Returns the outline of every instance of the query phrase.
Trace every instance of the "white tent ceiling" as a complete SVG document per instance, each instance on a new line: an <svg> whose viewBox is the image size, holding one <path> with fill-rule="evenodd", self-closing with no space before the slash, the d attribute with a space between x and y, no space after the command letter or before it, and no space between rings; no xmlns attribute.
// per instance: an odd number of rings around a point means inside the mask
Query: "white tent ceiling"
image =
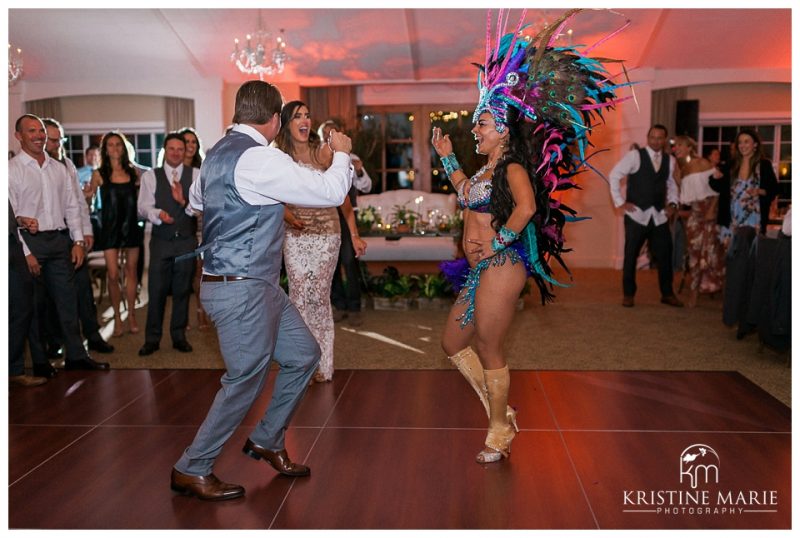
<svg viewBox="0 0 800 538"><path fill-rule="evenodd" d="M291 60L288 70L274 80L298 81L303 86L428 81L440 82L474 80L475 70L469 63L483 61L486 12L482 9L390 9L9 9L9 42L23 49L26 81L56 83L87 77L123 81L155 69L175 77L217 77L229 82L240 82L250 77L240 74L229 60L234 38L256 30L260 14L265 30L285 29ZM789 69L791 65L791 11L787 9L621 9L632 22L626 30L596 50L597 55L625 59L629 69L641 67L660 69ZM571 22L575 42L590 45L619 26L625 20L607 11L586 11ZM559 16L561 10L528 10L527 21L536 25ZM512 11L511 21L515 21L519 10Z"/></svg>

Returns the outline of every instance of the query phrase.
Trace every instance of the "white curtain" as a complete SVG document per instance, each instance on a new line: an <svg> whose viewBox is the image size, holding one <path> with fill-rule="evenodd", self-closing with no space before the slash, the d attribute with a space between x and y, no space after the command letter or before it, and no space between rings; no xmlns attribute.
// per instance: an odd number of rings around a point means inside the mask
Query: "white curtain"
<svg viewBox="0 0 800 538"><path fill-rule="evenodd" d="M181 98L169 97L165 97L165 106L166 128L167 132L177 131L185 127L195 127L195 119L194 100Z"/></svg>
<svg viewBox="0 0 800 538"><path fill-rule="evenodd" d="M686 99L688 93L686 87L679 87L653 91L652 96L651 125L657 124L661 124L667 127L671 137L675 134L675 126L677 102Z"/></svg>
<svg viewBox="0 0 800 538"><path fill-rule="evenodd" d="M25 102L25 112L28 113L33 114L41 118L51 118L60 122L64 121L61 116L62 114L61 103L60 98L47 98L49 99L44 99L28 101Z"/></svg>

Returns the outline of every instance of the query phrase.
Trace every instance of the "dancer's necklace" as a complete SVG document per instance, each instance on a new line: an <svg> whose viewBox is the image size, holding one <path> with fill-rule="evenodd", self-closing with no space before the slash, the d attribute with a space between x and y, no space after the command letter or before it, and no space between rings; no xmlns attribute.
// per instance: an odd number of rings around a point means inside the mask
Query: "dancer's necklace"
<svg viewBox="0 0 800 538"><path fill-rule="evenodd" d="M488 163L478 170L470 179L470 184L474 184L488 171L493 169L499 161L499 159Z"/></svg>

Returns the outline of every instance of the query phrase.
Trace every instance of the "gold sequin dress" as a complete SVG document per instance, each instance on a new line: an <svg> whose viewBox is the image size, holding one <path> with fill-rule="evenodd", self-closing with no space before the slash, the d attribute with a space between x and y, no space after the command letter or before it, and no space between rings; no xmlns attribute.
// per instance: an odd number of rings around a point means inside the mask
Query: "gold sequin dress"
<svg viewBox="0 0 800 538"><path fill-rule="evenodd" d="M324 208L310 208L293 206L287 204L287 208L300 220L304 223L304 230L297 230L287 225L283 250L284 262L288 278L290 299L298 309L303 319L321 348L321 359L319 370L326 380L331 380L334 371L333 362L334 327L330 297L333 273L337 266L341 237L338 213L336 207Z"/></svg>

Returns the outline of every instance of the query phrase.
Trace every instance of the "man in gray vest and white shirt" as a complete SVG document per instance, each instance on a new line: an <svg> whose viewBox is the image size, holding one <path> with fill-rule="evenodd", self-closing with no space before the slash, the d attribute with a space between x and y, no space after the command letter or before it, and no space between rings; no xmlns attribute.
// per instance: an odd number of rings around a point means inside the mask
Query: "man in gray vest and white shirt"
<svg viewBox="0 0 800 538"><path fill-rule="evenodd" d="M195 438L172 469L171 489L206 500L234 499L245 494L242 486L222 482L212 472L215 460L262 390L273 359L279 367L269 408L247 439L242 452L255 459L263 459L280 474L297 477L310 475L309 467L292 462L285 449L285 432L319 362L321 349L279 283L284 235L284 203L313 207L335 207L342 204L351 186L350 138L334 130L329 143L335 157L325 173L300 166L284 153L270 146L280 128L281 94L275 86L262 81L248 81L237 91L232 130L207 153L200 180L191 193L192 206L203 213L203 271L200 300L215 325L226 370L221 388Z"/></svg>
<svg viewBox="0 0 800 538"><path fill-rule="evenodd" d="M664 151L668 133L666 127L657 124L652 126L647 134L647 147L632 150L612 169L609 179L612 198L615 207L624 207L625 240L623 270L623 307L633 307L635 294L637 289L635 280L636 262L645 240L649 240L652 253L656 259L662 303L680 308L683 304L673 293L672 242L668 224L669 217L677 210L678 190L674 178L675 159ZM620 186L621 180L627 176L626 198L622 198Z"/></svg>
<svg viewBox="0 0 800 538"><path fill-rule="evenodd" d="M170 324L170 332L173 348L183 352L191 352L192 348L185 337L195 264L194 259L175 259L180 256L192 252L197 246L196 232L197 220L192 209L188 207L189 191L192 184L199 176L199 169L183 166L185 144L181 135L173 132L168 134L164 141L164 163L162 167L146 171L142 176L138 202L138 213L153 224L150 241L148 279L148 303L145 342L139 352L139 356L147 356L158 350L163 329L163 319L168 295L172 294L172 310Z"/></svg>

